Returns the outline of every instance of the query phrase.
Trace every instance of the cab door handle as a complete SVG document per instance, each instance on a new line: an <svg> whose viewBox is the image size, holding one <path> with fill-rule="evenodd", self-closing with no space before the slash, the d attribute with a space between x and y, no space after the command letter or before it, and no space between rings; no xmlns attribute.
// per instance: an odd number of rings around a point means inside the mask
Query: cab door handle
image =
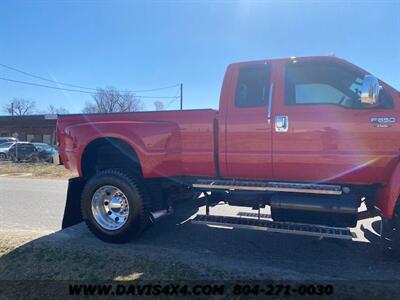
<svg viewBox="0 0 400 300"><path fill-rule="evenodd" d="M288 124L288 116L275 116L275 131L278 132L287 132L289 127Z"/></svg>

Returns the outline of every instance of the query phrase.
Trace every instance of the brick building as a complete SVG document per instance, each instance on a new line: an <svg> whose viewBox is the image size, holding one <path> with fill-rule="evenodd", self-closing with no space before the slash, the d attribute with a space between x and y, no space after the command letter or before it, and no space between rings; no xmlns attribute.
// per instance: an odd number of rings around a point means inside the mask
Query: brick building
<svg viewBox="0 0 400 300"><path fill-rule="evenodd" d="M21 141L40 142L51 144L55 144L56 142L55 132L56 128L57 115L29 115L27 116L0 116L0 136L12 136L17 138Z"/></svg>

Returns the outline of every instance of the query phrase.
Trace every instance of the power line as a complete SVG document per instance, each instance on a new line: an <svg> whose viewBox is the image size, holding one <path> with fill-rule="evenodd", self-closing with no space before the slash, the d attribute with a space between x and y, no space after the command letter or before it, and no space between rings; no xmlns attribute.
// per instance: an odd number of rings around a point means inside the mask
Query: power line
<svg viewBox="0 0 400 300"><path fill-rule="evenodd" d="M67 91L84 93L89 94L96 94L93 92L80 90L74 89L65 88L57 87L46 85L35 83L23 81L11 79L9 78L0 77L0 80L6 81L23 84L35 86L47 88L61 90Z"/></svg>
<svg viewBox="0 0 400 300"><path fill-rule="evenodd" d="M74 88L90 90L96 91L98 90L97 88L89 87L67 83L65 83L57 81L47 78L30 73L4 64L0 63L0 66L31 77L50 82L66 86L74 87ZM175 85L161 87L152 89L134 90L126 90L126 92L130 92L134 93L139 92L148 92L157 91L161 90L168 89L179 86L179 84L175 84Z"/></svg>
<svg viewBox="0 0 400 300"><path fill-rule="evenodd" d="M96 89L88 87L77 85L66 83L60 82L46 78L30 73L13 67L3 64L0 63L0 66L20 73L28 76L46 81L63 85L72 87L85 89L92 90L96 90Z"/></svg>
<svg viewBox="0 0 400 300"><path fill-rule="evenodd" d="M162 90L169 89L176 87L180 86L178 85L180 84L174 84L174 85L162 87L158 88L142 90L129 91L129 90L126 92L133 92L131 93L142 92L149 92Z"/></svg>
<svg viewBox="0 0 400 300"><path fill-rule="evenodd" d="M178 88L176 93L175 95L170 102L169 101L165 108L166 109L168 109L169 106L181 96L179 95L178 95L180 91L180 88Z"/></svg>
<svg viewBox="0 0 400 300"><path fill-rule="evenodd" d="M94 95L97 92L93 92L75 89L64 88L52 86L41 84L30 82L17 80L8 78L0 77L0 80L11 82L28 85L40 87L45 88L60 90L72 92L76 92ZM149 96L139 95L135 95L135 97L142 98L147 98L156 99L160 98L160 99L164 98L169 99L173 97L169 96Z"/></svg>

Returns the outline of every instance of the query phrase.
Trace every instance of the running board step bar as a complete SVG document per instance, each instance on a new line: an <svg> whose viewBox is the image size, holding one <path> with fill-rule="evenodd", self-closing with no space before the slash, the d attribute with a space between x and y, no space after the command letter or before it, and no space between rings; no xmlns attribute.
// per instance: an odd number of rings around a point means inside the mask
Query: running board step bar
<svg viewBox="0 0 400 300"><path fill-rule="evenodd" d="M251 212L238 212L236 215L240 217L251 217L267 219L271 219L273 217L269 214L265 214L261 213L260 214Z"/></svg>
<svg viewBox="0 0 400 300"><path fill-rule="evenodd" d="M343 239L350 240L357 236L347 228L334 227L310 224L283 222L271 221L259 219L254 219L239 217L232 217L213 215L197 215L191 222L195 224L219 226L236 228L257 230L281 233L301 235L329 238Z"/></svg>
<svg viewBox="0 0 400 300"><path fill-rule="evenodd" d="M195 188L198 188L206 190L214 189L223 190L239 190L248 191L271 192L285 192L304 193L315 194L338 195L350 192L350 188L336 185L323 184L301 183L279 182L251 181L241 180L219 179L214 180L212 179L199 179L191 185Z"/></svg>

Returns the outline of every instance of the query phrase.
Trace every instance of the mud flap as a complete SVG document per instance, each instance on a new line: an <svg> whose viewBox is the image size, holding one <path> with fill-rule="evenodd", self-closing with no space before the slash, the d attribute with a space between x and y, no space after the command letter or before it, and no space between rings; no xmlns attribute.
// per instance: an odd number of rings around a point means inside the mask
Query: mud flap
<svg viewBox="0 0 400 300"><path fill-rule="evenodd" d="M62 223L62 229L75 225L81 222L82 220L80 205L81 194L84 186L86 182L83 178L79 177L69 179L67 195L66 203L64 211L64 215Z"/></svg>

